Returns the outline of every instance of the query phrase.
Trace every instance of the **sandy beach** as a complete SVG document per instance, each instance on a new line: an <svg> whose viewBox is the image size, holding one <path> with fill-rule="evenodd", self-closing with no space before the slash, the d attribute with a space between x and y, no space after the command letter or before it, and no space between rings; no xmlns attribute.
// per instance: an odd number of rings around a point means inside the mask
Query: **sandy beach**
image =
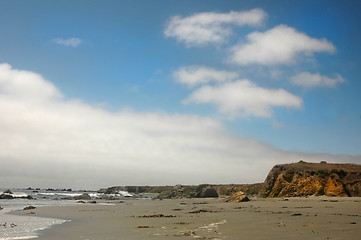
<svg viewBox="0 0 361 240"><path fill-rule="evenodd" d="M118 239L250 239L357 239L361 236L361 198L344 198L310 197L308 198L264 199L253 199L249 202L235 203L228 203L220 199L193 199L137 200L132 199L121 201L116 201L93 204L81 204L74 206L40 207L35 209L21 212L22 215L32 212L34 216L66 219L71 221L41 232L38 240L83 239L95 240Z"/></svg>

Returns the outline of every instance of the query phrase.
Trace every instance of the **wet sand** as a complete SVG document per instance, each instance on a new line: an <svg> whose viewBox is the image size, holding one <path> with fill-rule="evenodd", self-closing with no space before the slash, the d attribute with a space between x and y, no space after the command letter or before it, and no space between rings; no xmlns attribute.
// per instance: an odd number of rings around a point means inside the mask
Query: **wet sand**
<svg viewBox="0 0 361 240"><path fill-rule="evenodd" d="M237 203L227 203L220 199L185 199L163 200L138 200L112 201L114 205L82 204L74 206L42 207L32 210L37 216L67 219L72 220L42 232L38 240L83 239L96 240L125 239L221 239L303 239L360 239L361 233L361 198L342 198L311 197L307 198L271 199L253 199L249 202Z"/></svg>

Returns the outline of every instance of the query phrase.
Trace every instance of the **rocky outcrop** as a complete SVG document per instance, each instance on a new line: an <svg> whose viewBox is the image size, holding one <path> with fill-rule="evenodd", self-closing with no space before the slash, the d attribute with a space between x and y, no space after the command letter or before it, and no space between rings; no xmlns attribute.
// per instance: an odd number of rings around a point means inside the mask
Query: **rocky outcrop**
<svg viewBox="0 0 361 240"><path fill-rule="evenodd" d="M23 196L24 195L18 196L13 194L10 190L8 190L4 191L0 196L0 199L30 199L28 200L33 199L33 197L29 195Z"/></svg>
<svg viewBox="0 0 361 240"><path fill-rule="evenodd" d="M158 198L162 199L165 198L212 198L216 198L219 196L216 190L209 185L190 186L176 185L176 186L166 189L166 190L159 193Z"/></svg>
<svg viewBox="0 0 361 240"><path fill-rule="evenodd" d="M237 192L241 191L245 193L250 196L258 195L262 188L263 183L257 183L255 184L221 184L217 185L213 184L189 185L162 186L116 186L110 187L106 189L100 189L98 193L110 194L114 194L120 191L126 191L136 196L138 194L148 193L158 195L158 198L167 198L205 198L226 197L231 195Z"/></svg>
<svg viewBox="0 0 361 240"><path fill-rule="evenodd" d="M83 193L82 195L77 196L72 199L76 200L91 200L91 196L87 193Z"/></svg>
<svg viewBox="0 0 361 240"><path fill-rule="evenodd" d="M11 190L7 189L9 190L4 191L3 194L11 194L12 196L13 192L12 194Z"/></svg>
<svg viewBox="0 0 361 240"><path fill-rule="evenodd" d="M23 208L24 211L28 210L32 210L37 208L33 206L28 206Z"/></svg>
<svg viewBox="0 0 361 240"><path fill-rule="evenodd" d="M324 162L318 163L309 163L302 161L297 163L278 165L274 166L269 173L265 181L261 192L261 196L266 197L292 197L314 195L318 196L322 195L331 196L361 196L361 165L353 164L329 164Z"/></svg>
<svg viewBox="0 0 361 240"><path fill-rule="evenodd" d="M245 202L250 201L250 200L244 192L240 191L238 192L237 192L233 194L224 200L227 202Z"/></svg>
<svg viewBox="0 0 361 240"><path fill-rule="evenodd" d="M126 191L135 195L146 193L151 193L161 199L166 198L190 198L225 197L225 200L234 201L229 197L233 195L234 199L239 199L242 195L238 192L243 192L247 196L270 197L293 197L314 195L319 196L325 195L328 196L361 196L361 165L355 164L329 164L325 162L317 163L309 163L301 161L297 163L277 165L272 168L267 177L264 183L248 184L223 184L217 185L213 184L191 185L161 186L117 186L99 190L99 192L108 194L122 191Z"/></svg>
<svg viewBox="0 0 361 240"><path fill-rule="evenodd" d="M231 195L237 192L242 191L249 195L258 195L263 185L262 183L257 183L255 184L224 184L216 185L212 184L190 185L161 186L139 186L113 187L106 189L100 190L103 192L112 192L120 190L127 191L130 193L134 194L151 193L158 194L158 198L214 198L222 196L226 197Z"/></svg>

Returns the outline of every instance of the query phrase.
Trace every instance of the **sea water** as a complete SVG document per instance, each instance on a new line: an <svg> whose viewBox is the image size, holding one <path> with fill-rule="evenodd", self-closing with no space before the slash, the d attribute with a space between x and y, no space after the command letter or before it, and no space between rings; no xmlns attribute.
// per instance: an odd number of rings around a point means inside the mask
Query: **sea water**
<svg viewBox="0 0 361 240"><path fill-rule="evenodd" d="M38 207L48 205L57 205L61 204L53 201L39 200L12 199L10 200L0 200L0 206L3 208L0 212L0 240L5 240L28 239L37 238L39 231L46 229L52 226L57 224L61 224L66 222L69 220L62 219L42 218L34 216L30 214L25 216L11 214L20 210L29 205Z"/></svg>
<svg viewBox="0 0 361 240"><path fill-rule="evenodd" d="M24 190L10 189L13 197L26 197L29 195L35 199L18 198L12 199L0 199L0 205L3 209L0 212L0 240L33 239L39 237L39 232L55 225L62 224L70 220L64 219L42 218L29 214L25 216L21 215L16 215L16 211L21 211L24 207L29 206L39 207L44 206L53 206L76 205L76 201L72 200L62 200L64 199L79 196L85 192L40 190ZM106 195L106 197L115 197L122 198L132 196L127 192L120 192L116 194ZM94 199L103 198L104 194L93 192L87 192ZM0 189L0 196L5 190L7 189Z"/></svg>

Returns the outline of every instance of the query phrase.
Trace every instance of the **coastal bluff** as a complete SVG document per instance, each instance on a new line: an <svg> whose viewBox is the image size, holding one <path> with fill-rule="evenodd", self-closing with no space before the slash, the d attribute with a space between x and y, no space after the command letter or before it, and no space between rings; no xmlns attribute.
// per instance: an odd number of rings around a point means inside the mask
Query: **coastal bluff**
<svg viewBox="0 0 361 240"><path fill-rule="evenodd" d="M213 198L230 196L237 192L243 192L248 195L258 195L261 190L263 183L258 183L254 184L212 184L190 185L161 186L118 186L110 187L106 189L101 189L97 192L108 194L112 194L121 191L126 191L132 194L139 195L150 193L157 195L157 198L162 199L168 199L191 198Z"/></svg>
<svg viewBox="0 0 361 240"><path fill-rule="evenodd" d="M361 197L361 165L357 164L339 164L322 162L320 163L309 163L301 160L297 163L275 165L270 171L263 183L245 184L212 184L190 185L160 186L116 186L99 190L98 192L109 194L117 193L120 191L126 191L137 196L149 193L157 198L162 199L197 198L213 198L222 197L227 198L235 194L245 194L245 196L250 196L266 198L296 197L313 196L355 197Z"/></svg>
<svg viewBox="0 0 361 240"><path fill-rule="evenodd" d="M311 163L300 161L298 163L275 165L267 176L259 196L272 198L279 197L296 197L313 195L318 196L358 197L361 197L361 165L353 164L333 164L324 162L318 163Z"/></svg>

